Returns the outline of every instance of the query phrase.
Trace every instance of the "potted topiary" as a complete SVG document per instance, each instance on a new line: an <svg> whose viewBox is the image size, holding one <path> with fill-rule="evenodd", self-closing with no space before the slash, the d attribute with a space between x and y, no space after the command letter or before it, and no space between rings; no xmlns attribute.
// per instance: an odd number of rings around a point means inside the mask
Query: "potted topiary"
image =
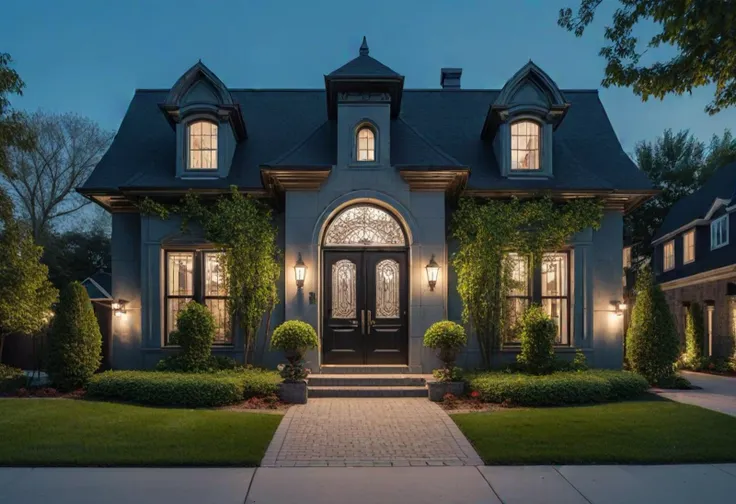
<svg viewBox="0 0 736 504"><path fill-rule="evenodd" d="M433 375L436 381L428 381L429 400L437 402L442 401L446 394L457 396L463 395L464 383L461 379L461 370L454 365L459 351L468 341L463 327L451 321L441 321L434 324L424 333L424 346L436 350L439 358L443 363L443 368L434 370Z"/></svg>
<svg viewBox="0 0 736 504"><path fill-rule="evenodd" d="M303 404L307 402L307 384L306 379L310 371L304 367L303 357L307 350L316 348L318 344L317 334L311 325L302 321L293 320L285 322L275 329L271 341L271 349L284 351L288 363L279 365L279 369L283 382L280 386L279 396L282 401L289 403Z"/></svg>

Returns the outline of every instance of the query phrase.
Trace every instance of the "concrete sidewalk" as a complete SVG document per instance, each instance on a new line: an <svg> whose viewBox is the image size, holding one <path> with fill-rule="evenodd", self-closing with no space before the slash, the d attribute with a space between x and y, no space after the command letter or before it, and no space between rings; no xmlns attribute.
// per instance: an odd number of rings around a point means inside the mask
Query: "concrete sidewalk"
<svg viewBox="0 0 736 504"><path fill-rule="evenodd" d="M682 371L682 375L694 385L701 388L694 390L656 390L658 395L675 401L698 406L730 415L736 417L736 377L732 377Z"/></svg>
<svg viewBox="0 0 736 504"><path fill-rule="evenodd" d="M163 469L149 468L0 468L0 501L4 504L83 504L92 503L121 504L126 503L227 504L258 503L281 504L312 504L416 503L469 504L473 503L576 504L653 503L732 502L736 493L736 464L714 465L632 466L590 466L386 467L346 468L340 467L286 468Z"/></svg>

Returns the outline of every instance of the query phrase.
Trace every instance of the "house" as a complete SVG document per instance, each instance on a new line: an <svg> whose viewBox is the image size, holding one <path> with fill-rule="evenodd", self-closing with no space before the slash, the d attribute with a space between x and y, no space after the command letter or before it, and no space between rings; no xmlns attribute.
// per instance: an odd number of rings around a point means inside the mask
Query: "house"
<svg viewBox="0 0 736 504"><path fill-rule="evenodd" d="M392 365L411 372L429 372L437 363L434 353L422 347L422 336L431 323L443 319L460 320L462 307L450 261L454 246L448 232L454 202L459 195L487 198L532 197L545 193L560 200L595 196L605 202L605 214L599 230L588 229L571 238L567 249L550 251L543 267L530 270L520 258L514 276L528 278L527 288L514 297L518 307L541 301L558 324L557 351L563 356L581 348L595 367L619 368L622 364L623 332L620 318L623 214L651 195L650 183L623 151L596 90L561 90L549 76L530 60L500 89L462 89L460 68L442 68L438 89L405 89L403 76L372 57L365 39L354 59L324 76L324 89L231 89L199 61L169 89L137 89L111 148L79 191L112 213L112 295L125 315L114 319L112 361L114 368L149 368L176 348L167 343L178 309L193 298L211 307L218 324L215 353L243 359L243 335L230 327L216 252L196 232L181 234L177 217L164 220L137 212L137 198L171 198L192 190L209 195L227 193L230 186L273 203L283 257L279 296L271 327L286 319L305 319L317 329L322 347L308 356L313 368L335 365ZM471 368L480 362L476 343L471 343L458 364ZM274 365L280 357L265 351L261 333L255 355L262 364ZM518 343L505 341L498 362L511 362L518 351ZM297 283L294 272L298 260L306 266L306 276Z"/></svg>
<svg viewBox="0 0 736 504"><path fill-rule="evenodd" d="M736 334L736 240L732 239L736 230L736 219L731 216L736 207L736 162L719 168L700 189L677 202L671 209L654 238L654 271L667 299L683 342L685 329L685 312L690 303L697 302L702 306L705 314L706 341L703 342L706 355L720 357L730 356L733 351L733 339Z"/></svg>

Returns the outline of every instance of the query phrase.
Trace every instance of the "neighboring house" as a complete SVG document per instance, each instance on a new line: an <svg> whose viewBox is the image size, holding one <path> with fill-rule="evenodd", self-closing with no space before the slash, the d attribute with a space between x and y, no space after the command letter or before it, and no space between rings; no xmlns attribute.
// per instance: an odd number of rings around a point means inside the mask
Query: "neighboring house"
<svg viewBox="0 0 736 504"><path fill-rule="evenodd" d="M705 315L706 340L704 346L707 355L728 356L733 352L732 339L736 331L736 234L736 217L732 215L736 207L736 162L722 167L696 192L680 200L673 206L654 238L654 269L657 279L665 293L683 343L685 324L685 309L692 301L702 304Z"/></svg>
<svg viewBox="0 0 736 504"><path fill-rule="evenodd" d="M215 352L243 359L243 336L230 326L216 253L196 232L181 235L177 217L165 220L137 213L134 201L144 196L173 199L191 189L209 195L227 193L231 185L274 204L283 259L279 304L273 314L272 328L285 319L305 319L318 330L322 347L308 356L312 366L381 364L404 366L408 372L427 372L436 366L436 356L421 345L428 325L443 319L460 320L462 307L450 261L453 250L448 231L457 194L487 198L529 197L547 193L559 199L600 196L606 204L600 230L588 229L571 238L566 248L549 252L543 266L530 271L519 258L514 274L528 278L527 288L514 292L514 307L539 301L558 323L557 350L564 354L581 347L595 366L616 368L622 366L622 325L614 304L622 299L622 215L652 194L650 183L623 151L595 90L562 90L536 65L529 61L500 89L462 90L460 69L442 68L439 89L404 89L404 77L371 57L365 40L356 58L324 77L325 89L230 89L200 61L168 89L136 91L113 144L79 192L112 212L112 296L123 301L124 316L114 318L112 362L116 368L150 367L176 348L167 342L179 308L194 298L208 305L218 322ZM261 333L254 356L267 366L281 358L264 350ZM460 360L461 366L474 367L480 362L474 341ZM517 342L506 340L498 362L510 362L518 352ZM307 267L303 287L297 287L294 267L300 256ZM436 285L429 286L427 266L438 264Z"/></svg>

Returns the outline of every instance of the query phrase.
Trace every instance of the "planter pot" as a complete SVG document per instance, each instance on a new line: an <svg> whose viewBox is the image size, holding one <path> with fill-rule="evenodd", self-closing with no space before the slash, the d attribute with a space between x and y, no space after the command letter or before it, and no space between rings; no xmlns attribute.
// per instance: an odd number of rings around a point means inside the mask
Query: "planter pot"
<svg viewBox="0 0 736 504"><path fill-rule="evenodd" d="M295 404L306 404L308 396L307 383L305 379L298 382L281 383L279 387L279 397L283 402Z"/></svg>
<svg viewBox="0 0 736 504"><path fill-rule="evenodd" d="M430 401L437 402L441 402L446 394L450 393L456 396L461 396L464 392L464 382L438 382L436 381L427 383Z"/></svg>

